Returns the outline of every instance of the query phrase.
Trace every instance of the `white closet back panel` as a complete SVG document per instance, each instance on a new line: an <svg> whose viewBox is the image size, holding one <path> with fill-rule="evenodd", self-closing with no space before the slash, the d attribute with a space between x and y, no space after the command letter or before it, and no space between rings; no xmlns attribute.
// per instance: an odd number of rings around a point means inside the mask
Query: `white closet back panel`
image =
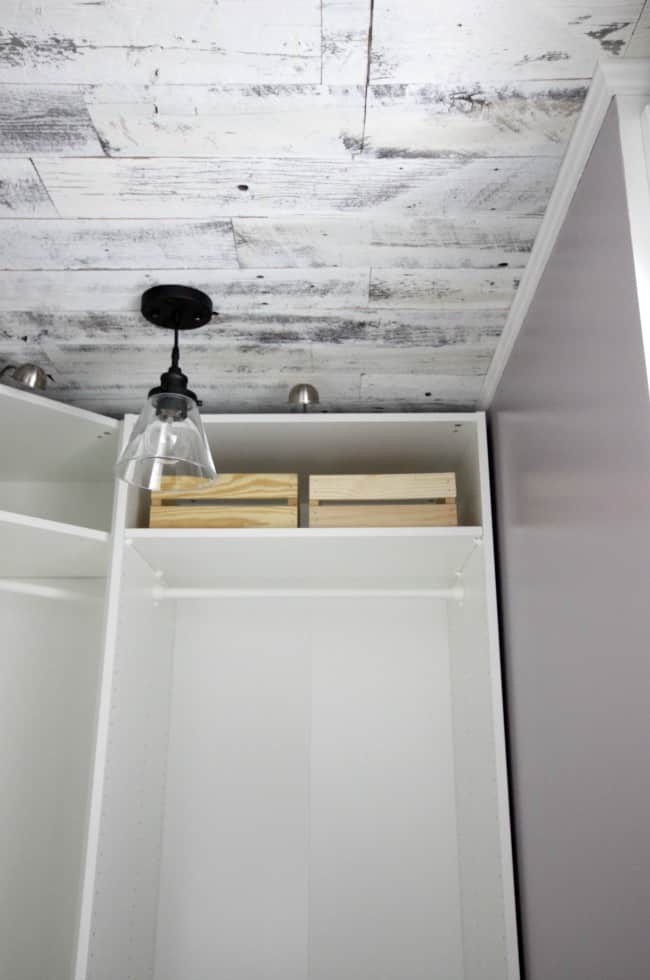
<svg viewBox="0 0 650 980"><path fill-rule="evenodd" d="M433 980L461 980L462 969L449 664L445 602L419 599L343 599L315 609L312 622L319 624L313 635L310 932L310 980Z"/></svg>
<svg viewBox="0 0 650 980"><path fill-rule="evenodd" d="M156 951L155 980L211 980L222 976L232 980L385 980L462 980L462 961L446 605L423 599L344 599L317 600L258 599L184 600L178 603Z"/></svg>
<svg viewBox="0 0 650 980"><path fill-rule="evenodd" d="M0 977L4 980L70 980L77 923L86 823L103 606L101 602L66 602L0 592L0 620L3 629L0 650L0 903ZM63 588L76 583L57 578L55 586Z"/></svg>
<svg viewBox="0 0 650 980"><path fill-rule="evenodd" d="M266 601L237 600L228 602L185 601L178 604L156 963L156 980L211 980L222 975L230 980L305 980L307 963L309 782L309 708L310 656L305 644L304 619L291 604Z"/></svg>

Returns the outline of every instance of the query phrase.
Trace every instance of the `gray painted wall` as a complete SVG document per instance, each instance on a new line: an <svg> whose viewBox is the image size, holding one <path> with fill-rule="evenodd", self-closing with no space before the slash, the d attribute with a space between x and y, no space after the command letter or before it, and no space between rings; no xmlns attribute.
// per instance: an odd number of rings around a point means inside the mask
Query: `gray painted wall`
<svg viewBox="0 0 650 980"><path fill-rule="evenodd" d="M650 416L615 108L611 108L490 411L501 587L514 817L517 848L524 962L527 980L648 980L650 971Z"/></svg>

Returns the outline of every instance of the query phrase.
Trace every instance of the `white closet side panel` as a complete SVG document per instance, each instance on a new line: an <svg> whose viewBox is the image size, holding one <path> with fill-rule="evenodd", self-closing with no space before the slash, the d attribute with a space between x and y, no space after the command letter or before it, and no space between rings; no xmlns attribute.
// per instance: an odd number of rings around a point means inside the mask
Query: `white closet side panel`
<svg viewBox="0 0 650 980"><path fill-rule="evenodd" d="M311 795L310 980L463 980L453 762L449 657L445 603L426 599L340 599L313 605L313 707Z"/></svg>
<svg viewBox="0 0 650 980"><path fill-rule="evenodd" d="M81 880L91 765L97 679L101 648L102 605L100 601L65 601L0 593L0 619L3 637L0 648L0 956L0 976L5 980L69 980L72 972ZM58 578L56 587L76 586L74 582Z"/></svg>
<svg viewBox="0 0 650 980"><path fill-rule="evenodd" d="M166 770L174 622L174 603L155 603L151 598L151 587L158 582L150 568L128 547L125 554L114 667L106 766L87 976L88 980L145 980L153 976L164 788Z"/></svg>
<svg viewBox="0 0 650 980"><path fill-rule="evenodd" d="M462 912L465 960L465 980L502 980L509 976L504 908L503 859L500 847L500 838L495 736L493 713L488 630L485 592L483 547L478 545L463 570L464 602L449 601L448 608L451 678L453 695L453 720Z"/></svg>
<svg viewBox="0 0 650 980"><path fill-rule="evenodd" d="M295 601L266 599L180 600L178 610L156 967L156 980L216 980L307 980L309 726L310 658L306 641L307 611Z"/></svg>

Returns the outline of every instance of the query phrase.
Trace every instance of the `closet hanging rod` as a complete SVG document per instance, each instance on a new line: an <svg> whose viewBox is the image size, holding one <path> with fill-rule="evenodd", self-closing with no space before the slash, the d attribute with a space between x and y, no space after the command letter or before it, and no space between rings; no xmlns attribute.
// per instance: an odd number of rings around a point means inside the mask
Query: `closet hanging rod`
<svg viewBox="0 0 650 980"><path fill-rule="evenodd" d="M461 586L445 588L305 588L205 588L155 586L150 592L154 600L229 598L391 598L427 598L462 601L464 593Z"/></svg>

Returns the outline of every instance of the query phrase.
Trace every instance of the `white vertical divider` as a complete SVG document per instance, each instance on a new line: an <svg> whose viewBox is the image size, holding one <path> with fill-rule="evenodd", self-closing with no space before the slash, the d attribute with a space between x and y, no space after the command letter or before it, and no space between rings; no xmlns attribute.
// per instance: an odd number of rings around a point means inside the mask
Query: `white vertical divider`
<svg viewBox="0 0 650 980"><path fill-rule="evenodd" d="M87 838L74 975L75 980L86 980L88 965L99 846L101 820L105 782L119 613L128 489L124 483L116 480L114 493L110 543L110 553L107 579L103 636L103 656L97 706L97 718L93 774L90 796ZM118 441L118 456L128 439L132 423L124 421L121 425Z"/></svg>
<svg viewBox="0 0 650 980"><path fill-rule="evenodd" d="M87 980L147 980L153 976L169 737L169 723L176 608L174 604L159 605L151 596L155 573L133 549L128 548L124 556L106 764L94 892Z"/></svg>
<svg viewBox="0 0 650 980"><path fill-rule="evenodd" d="M500 851L503 892L507 962L506 980L519 980L520 974L518 948L514 877L506 749L497 595L497 585L494 552L488 440L485 412L478 412L476 417L483 528L482 548L485 579L484 583L486 607L493 730L494 734L498 823L500 839Z"/></svg>

